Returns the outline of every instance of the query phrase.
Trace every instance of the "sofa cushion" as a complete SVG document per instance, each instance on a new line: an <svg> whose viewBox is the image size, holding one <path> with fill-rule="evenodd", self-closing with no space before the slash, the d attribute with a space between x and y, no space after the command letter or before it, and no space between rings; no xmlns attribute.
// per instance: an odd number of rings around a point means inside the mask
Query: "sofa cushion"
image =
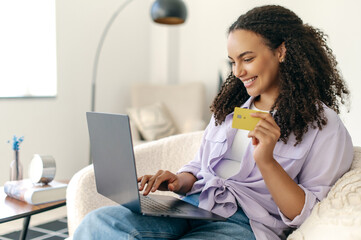
<svg viewBox="0 0 361 240"><path fill-rule="evenodd" d="M165 106L162 102L157 102L151 105L126 109L130 118L135 124L141 135L145 140L150 141L156 140L165 137L176 134L177 132L175 125L170 116L168 111Z"/></svg>

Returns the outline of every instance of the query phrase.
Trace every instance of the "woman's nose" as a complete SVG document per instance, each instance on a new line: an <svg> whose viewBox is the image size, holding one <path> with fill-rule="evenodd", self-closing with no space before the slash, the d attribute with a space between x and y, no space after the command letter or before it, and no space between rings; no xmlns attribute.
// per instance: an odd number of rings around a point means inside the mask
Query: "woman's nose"
<svg viewBox="0 0 361 240"><path fill-rule="evenodd" d="M233 64L233 72L234 76L237 76L235 77L240 78L246 74L246 72L244 68L239 64L235 64L234 66Z"/></svg>

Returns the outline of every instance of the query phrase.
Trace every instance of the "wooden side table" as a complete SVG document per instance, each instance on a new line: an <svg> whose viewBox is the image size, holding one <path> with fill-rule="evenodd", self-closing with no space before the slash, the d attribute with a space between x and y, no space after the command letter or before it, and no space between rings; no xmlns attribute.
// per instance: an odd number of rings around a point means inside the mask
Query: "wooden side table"
<svg viewBox="0 0 361 240"><path fill-rule="evenodd" d="M13 198L7 196L4 191L3 185L0 189L0 223L2 223L22 218L24 218L22 231L20 235L20 240L25 240L31 216L39 213L47 211L66 205L66 200L58 201L44 204L36 205L32 205L22 201L17 200Z"/></svg>

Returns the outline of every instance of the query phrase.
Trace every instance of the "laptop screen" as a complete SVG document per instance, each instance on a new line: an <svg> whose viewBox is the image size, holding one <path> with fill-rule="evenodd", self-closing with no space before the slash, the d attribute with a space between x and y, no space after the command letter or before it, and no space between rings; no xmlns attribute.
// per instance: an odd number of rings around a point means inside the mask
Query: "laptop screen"
<svg viewBox="0 0 361 240"><path fill-rule="evenodd" d="M135 162L129 122L129 117L126 115L101 113L87 112L87 118L90 141L91 153L93 161L95 176L97 191L108 198L120 204L126 205L134 211L140 212L138 185L137 180Z"/></svg>

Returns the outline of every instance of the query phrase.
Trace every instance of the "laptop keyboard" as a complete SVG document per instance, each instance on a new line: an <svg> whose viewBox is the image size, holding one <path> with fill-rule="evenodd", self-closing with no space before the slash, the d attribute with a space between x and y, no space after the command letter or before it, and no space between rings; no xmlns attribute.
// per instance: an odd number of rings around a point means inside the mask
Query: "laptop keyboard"
<svg viewBox="0 0 361 240"><path fill-rule="evenodd" d="M183 211L179 209L174 207L168 206L157 201L151 198L151 197L140 195L141 204L142 208L143 208L156 212L164 212L179 213L183 213Z"/></svg>

